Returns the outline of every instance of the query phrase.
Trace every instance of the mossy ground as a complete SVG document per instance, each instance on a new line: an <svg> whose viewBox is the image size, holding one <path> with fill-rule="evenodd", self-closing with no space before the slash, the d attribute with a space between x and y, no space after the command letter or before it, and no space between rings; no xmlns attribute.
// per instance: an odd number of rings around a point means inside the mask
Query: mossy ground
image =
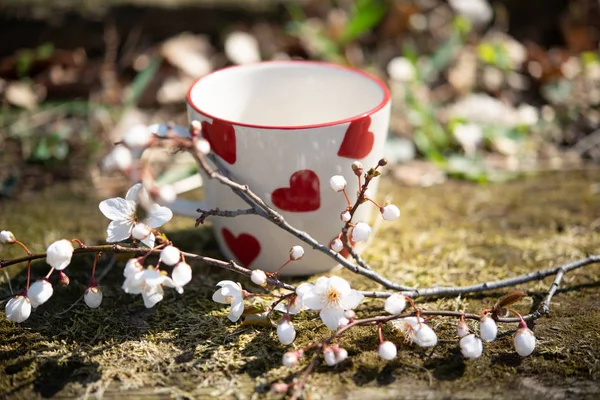
<svg viewBox="0 0 600 400"><path fill-rule="evenodd" d="M232 324L226 319L227 309L209 300L217 281L238 278L232 274L195 264L194 279L181 297L171 290L155 309L145 309L140 298L122 293L122 261L118 261L101 281L104 299L100 309L88 310L80 299L89 279L92 257L78 257L68 269L72 281L68 288L56 287L52 300L38 309L26 323L17 326L0 316L0 392L8 398L81 397L103 394L105 398L141 397L164 398L250 398L275 397L267 392L270 382L292 379L292 373L279 365L285 347L278 344L272 328ZM390 178L383 179L382 194L389 193L404 213L397 223L383 223L365 257L383 274L407 284L422 286L464 284L506 277L571 261L600 251L598 220L600 216L600 170L545 175L499 185L483 186L457 182L425 189L397 187ZM394 362L383 362L376 357L377 340L373 328L353 329L341 342L351 357L335 369L319 366L307 386L311 398L414 398L546 398L593 398L600 395L600 266L591 266L569 274L553 302L552 314L534 324L538 345L534 354L521 360L512 349L513 326L501 325L499 339L485 346L484 357L465 362L457 350L453 321L440 319L433 322L440 338L439 345L428 351L405 345L389 328L383 333L400 346L399 356ZM51 188L26 200L0 203L0 228L10 229L35 251L42 251L47 243L64 236L77 237L87 243L101 243L107 222L97 209L97 199L87 194L85 185ZM187 250L219 256L210 228L193 229L191 219L175 219L165 227L171 239ZM490 306L503 292L424 301L423 307L474 311ZM294 320L299 332L294 346L302 346L329 333L311 314L305 313ZM552 278L521 287L529 294L516 308L525 313L536 308ZM381 300L367 300L358 310L359 317L375 313L381 308ZM357 288L376 288L363 278L337 270ZM25 275L10 267L14 291L24 288ZM4 246L0 258L10 258L20 253L20 249ZM5 277L0 273L2 300L10 295ZM34 278L43 275L47 269L42 262L35 264ZM100 275L112 257L106 254L99 265Z"/></svg>

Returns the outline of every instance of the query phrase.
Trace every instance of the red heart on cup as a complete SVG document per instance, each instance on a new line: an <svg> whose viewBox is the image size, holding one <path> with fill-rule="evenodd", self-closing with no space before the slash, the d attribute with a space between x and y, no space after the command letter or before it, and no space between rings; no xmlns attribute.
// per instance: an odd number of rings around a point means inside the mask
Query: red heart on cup
<svg viewBox="0 0 600 400"><path fill-rule="evenodd" d="M230 164L234 164L236 161L236 139L234 127L230 123L214 119L213 120L212 124L207 121L202 121L202 135L209 143L213 152Z"/></svg>
<svg viewBox="0 0 600 400"><path fill-rule="evenodd" d="M276 189L272 192L271 197L273 204L281 210L295 212L306 212L315 211L320 208L320 183L317 174L311 170L301 170L293 173L289 180L290 188L280 188Z"/></svg>
<svg viewBox="0 0 600 400"><path fill-rule="evenodd" d="M366 157L371 152L374 142L374 137L373 133L369 131L371 120L370 116L366 116L353 122L352 121L348 127L338 153L338 156L355 159L361 159Z"/></svg>
<svg viewBox="0 0 600 400"><path fill-rule="evenodd" d="M240 234L236 238L227 228L222 228L222 235L227 245L242 266L248 267L259 255L261 248L259 241L252 235L245 233Z"/></svg>

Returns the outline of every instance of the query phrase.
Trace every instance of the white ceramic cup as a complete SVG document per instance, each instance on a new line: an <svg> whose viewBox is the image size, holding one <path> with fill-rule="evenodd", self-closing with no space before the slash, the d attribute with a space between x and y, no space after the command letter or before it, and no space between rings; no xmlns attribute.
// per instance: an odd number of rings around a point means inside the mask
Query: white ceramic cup
<svg viewBox="0 0 600 400"><path fill-rule="evenodd" d="M306 232L320 243L329 244L339 233L343 225L339 215L347 205L344 195L331 190L329 180L334 175L343 175L348 183L347 192L353 202L358 190L358 180L351 168L353 161L360 160L366 169L375 166L382 157L389 125L390 95L386 85L376 78L361 71L328 63L305 61L275 61L225 68L202 77L193 84L188 93L188 118L202 123L204 137L210 142L211 148L234 181L244 184L276 210L294 227ZM210 217L219 246L226 258L235 260L246 267L274 271L288 259L290 247L301 243L305 249L305 257L291 263L281 271L281 275L306 275L324 272L337 265L333 259L305 245L296 237L257 215L243 215L232 218ZM249 206L225 186L216 181L204 179L205 203L178 200L169 206L178 214L197 216L196 208L230 210L245 209ZM374 206L366 203L358 209L352 221L369 221ZM374 196L377 184L375 179L369 187Z"/></svg>

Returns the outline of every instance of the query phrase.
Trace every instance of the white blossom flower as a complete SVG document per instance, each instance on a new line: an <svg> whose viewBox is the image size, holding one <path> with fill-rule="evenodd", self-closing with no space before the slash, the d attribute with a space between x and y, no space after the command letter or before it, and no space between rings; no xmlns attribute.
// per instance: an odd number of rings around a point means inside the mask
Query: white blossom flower
<svg viewBox="0 0 600 400"><path fill-rule="evenodd" d="M141 279L142 277L143 267L137 258L132 258L127 262L123 272L124 277L126 278L123 284L122 288L126 293L133 294L141 294L141 288L142 283Z"/></svg>
<svg viewBox="0 0 600 400"><path fill-rule="evenodd" d="M210 144L206 139L202 138L197 138L195 142L195 148L200 154L204 154L205 155L209 153L210 153L211 149Z"/></svg>
<svg viewBox="0 0 600 400"><path fill-rule="evenodd" d="M391 323L394 328L404 335L412 342L412 338L414 337L414 328L418 326L420 322L424 322L424 319L422 318L417 319L417 317L407 317L394 320Z"/></svg>
<svg viewBox="0 0 600 400"><path fill-rule="evenodd" d="M280 342L284 345L289 345L295 340L296 334L295 328L290 320L285 318L277 325L277 335Z"/></svg>
<svg viewBox="0 0 600 400"><path fill-rule="evenodd" d="M316 310L320 310L320 317L326 326L332 330L336 330L345 319L343 311L355 308L362 300L364 296L357 291L352 289L345 279L334 276L330 278L324 277L318 278L315 284L308 283L304 283L298 286L296 292L302 299L305 306L310 309Z"/></svg>
<svg viewBox="0 0 600 400"><path fill-rule="evenodd" d="M163 263L167 265L172 266L176 264L180 261L181 257L181 253L179 249L171 245L169 245L162 249L160 255L160 259Z"/></svg>
<svg viewBox="0 0 600 400"><path fill-rule="evenodd" d="M130 238L135 224L141 222L155 229L170 221L173 215L171 210L167 207L163 207L151 201L146 190L140 182L130 188L126 195L125 199L118 197L102 201L99 205L99 209L105 216L111 220L107 230L107 242L112 243L123 241ZM155 237L152 232L141 242L150 248L154 248ZM143 205L146 209L146 217L140 222L137 213L137 209L138 205Z"/></svg>
<svg viewBox="0 0 600 400"><path fill-rule="evenodd" d="M394 204L390 204L385 206L380 209L382 216L385 220L392 221L396 220L400 215L400 211L397 206L393 205Z"/></svg>
<svg viewBox="0 0 600 400"><path fill-rule="evenodd" d="M29 299L33 308L36 308L40 305L44 303L52 296L53 292L53 288L51 283L46 280L42 279L37 281L30 285L29 289L27 291L27 296Z"/></svg>
<svg viewBox="0 0 600 400"><path fill-rule="evenodd" d="M387 72L391 79L401 82L408 82L414 80L416 76L416 71L415 67L411 61L404 57L395 57L388 63L387 68Z"/></svg>
<svg viewBox="0 0 600 400"><path fill-rule="evenodd" d="M141 274L139 278L141 282L140 288L144 304L147 308L151 308L163 299L164 295L164 291L163 286L175 288L175 285L171 278L166 276L158 270L153 268L146 268Z"/></svg>
<svg viewBox="0 0 600 400"><path fill-rule="evenodd" d="M492 318L485 314L480 320L480 324L479 326L481 339L487 342L490 342L496 339L497 333L497 327L496 323Z"/></svg>
<svg viewBox="0 0 600 400"><path fill-rule="evenodd" d="M385 311L390 314L394 315L399 314L406 308L406 300L405 296L397 293L395 293L388 297L385 302L384 307Z"/></svg>
<svg viewBox="0 0 600 400"><path fill-rule="evenodd" d="M63 239L53 243L47 248L46 253L46 262L52 267L57 270L63 270L70 264L74 249L71 242L65 239Z"/></svg>
<svg viewBox="0 0 600 400"><path fill-rule="evenodd" d="M535 349L536 341L535 337L532 331L528 329L525 323L521 323L514 337L514 343L515 349L518 354L523 357L529 356Z"/></svg>
<svg viewBox="0 0 600 400"><path fill-rule="evenodd" d="M462 320L458 322L457 329L457 333L460 338L461 338L469 334L469 330L468 326L465 321Z"/></svg>
<svg viewBox="0 0 600 400"><path fill-rule="evenodd" d="M238 321L244 310L243 293L242 288L238 283L226 280L216 283L219 288L212 296L213 301L223 304L231 305L231 309L228 318L233 322Z"/></svg>
<svg viewBox="0 0 600 400"><path fill-rule="evenodd" d="M346 222L350 221L351 217L352 217L350 212L346 210L340 213L340 219L344 222Z"/></svg>
<svg viewBox="0 0 600 400"><path fill-rule="evenodd" d="M143 223L139 222L134 224L134 226L131 232L131 235L134 239L142 241L146 239L152 232L150 227Z"/></svg>
<svg viewBox="0 0 600 400"><path fill-rule="evenodd" d="M330 178L330 185L332 189L336 192L340 192L344 190L346 188L347 184L347 183L344 177L340 175L335 175Z"/></svg>
<svg viewBox="0 0 600 400"><path fill-rule="evenodd" d="M13 233L9 231L3 230L1 231L0 232L0 243L5 244L12 244L16 242L16 239Z"/></svg>
<svg viewBox="0 0 600 400"><path fill-rule="evenodd" d="M392 360L396 357L397 353L397 349L394 343L393 343L389 341L384 341L379 345L378 352L380 357L385 360Z"/></svg>
<svg viewBox="0 0 600 400"><path fill-rule="evenodd" d="M481 339L477 338L474 334L470 334L461 338L459 343L461 351L464 357L469 359L476 358L480 357L482 354L483 348Z"/></svg>
<svg viewBox="0 0 600 400"><path fill-rule="evenodd" d="M363 222L359 222L353 227L352 231L351 236L352 241L357 242L369 240L368 239L372 231L372 228L367 224Z"/></svg>
<svg viewBox="0 0 600 400"><path fill-rule="evenodd" d="M183 261L181 261L174 267L171 274L171 278L173 282L178 293L183 293L183 286L187 285L191 281L192 277L192 270L190 265Z"/></svg>
<svg viewBox="0 0 600 400"><path fill-rule="evenodd" d="M331 242L330 248L335 252L339 252L338 253L343 250L344 246L343 247L343 243L338 237Z"/></svg>
<svg viewBox="0 0 600 400"><path fill-rule="evenodd" d="M29 299L25 296L21 295L13 296L6 304L5 309L6 316L8 320L17 323L23 322L28 319L31 313L32 306Z"/></svg>
<svg viewBox="0 0 600 400"><path fill-rule="evenodd" d="M123 143L130 149L141 149L146 148L153 136L153 134L149 128L145 125L141 124L137 124L132 127L125 132L122 138Z"/></svg>
<svg viewBox="0 0 600 400"><path fill-rule="evenodd" d="M297 260L302 258L304 254L304 250L302 246L298 245L294 246L290 249L290 259L293 260Z"/></svg>
<svg viewBox="0 0 600 400"><path fill-rule="evenodd" d="M130 150L126 147L121 145L116 145L113 149L103 160L103 169L110 171L117 170L124 171L128 170L131 166L133 162L133 156Z"/></svg>
<svg viewBox="0 0 600 400"><path fill-rule="evenodd" d="M333 366L337 364L336 358L334 350L330 347L325 347L327 348L323 349L323 354L325 362L328 366Z"/></svg>
<svg viewBox="0 0 600 400"><path fill-rule="evenodd" d="M259 269L256 269L252 271L251 276L251 281L257 285L262 287L266 286L267 282L267 277L264 271L263 271Z"/></svg>
<svg viewBox="0 0 600 400"><path fill-rule="evenodd" d="M92 287L88 287L84 295L84 301L87 306L92 309L100 307L103 297L103 293L97 285Z"/></svg>

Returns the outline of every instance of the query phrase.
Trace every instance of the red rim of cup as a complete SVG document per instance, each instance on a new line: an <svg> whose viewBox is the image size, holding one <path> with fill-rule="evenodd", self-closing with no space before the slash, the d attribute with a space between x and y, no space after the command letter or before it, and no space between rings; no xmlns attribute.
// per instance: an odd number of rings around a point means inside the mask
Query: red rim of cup
<svg viewBox="0 0 600 400"><path fill-rule="evenodd" d="M354 121L373 114L383 108L390 100L390 92L387 86L378 78L364 71L353 68L331 63L318 61L298 60L278 60L274 61L265 61L251 64L231 66L214 71L197 79L190 87L187 94L187 102L194 110L203 115L214 120L222 121L233 125L253 128L289 130L319 128L333 126L346 123L350 123ZM383 99L377 106L363 113L344 119L315 124L291 126L262 125L258 124L251 124L233 121L214 116L202 110L192 101L191 94L196 85L206 78L215 74L219 74L223 71L238 68L243 68L250 65L265 64L276 64L274 63L285 64L309 64L332 68L345 70L362 76L367 78L378 85L383 92Z"/></svg>

